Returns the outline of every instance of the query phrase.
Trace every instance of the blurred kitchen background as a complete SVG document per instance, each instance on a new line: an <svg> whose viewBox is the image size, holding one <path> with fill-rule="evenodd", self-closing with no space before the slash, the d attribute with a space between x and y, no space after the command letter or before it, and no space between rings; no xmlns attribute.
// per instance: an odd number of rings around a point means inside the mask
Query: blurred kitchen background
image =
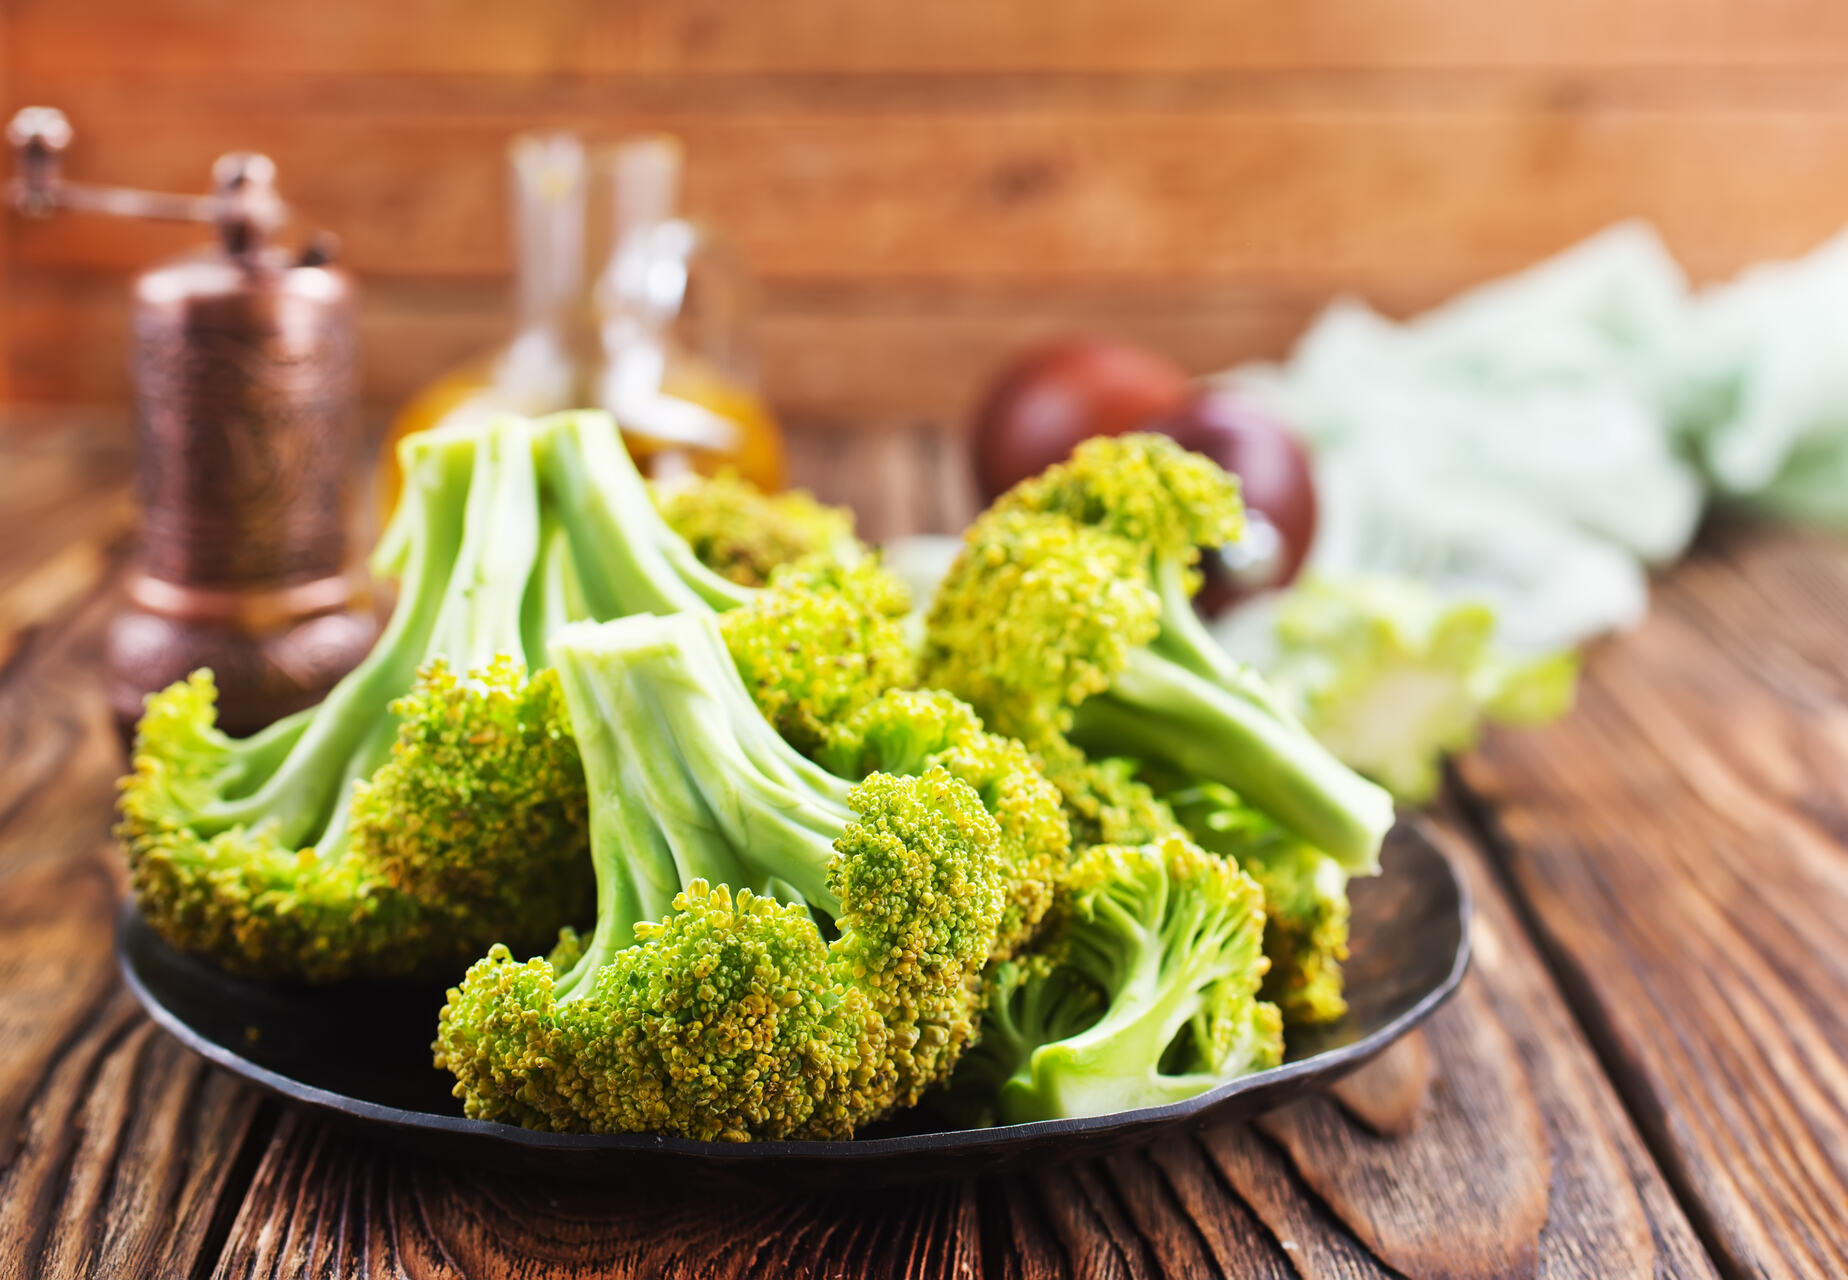
<svg viewBox="0 0 1848 1280"><path fill-rule="evenodd" d="M68 175L167 190L199 191L213 157L235 147L267 152L305 225L333 228L360 283L363 398L375 424L431 379L507 337L511 256L506 145L518 130L671 131L686 142L684 208L723 227L763 285L759 367L773 409L795 436L797 481L845 446L876 464L886 435L963 431L985 375L1022 342L1071 329L1104 329L1145 343L1197 373L1282 353L1332 295L1352 290L1393 316L1424 310L1471 283L1519 268L1625 216L1648 218L1697 282L1812 249L1848 217L1848 7L1816 0L1565 0L1561 3L1193 0L1134 6L1115 0L953 0L896 6L837 0L571 2L9 0L0 39L5 108L55 103L77 129ZM18 404L126 404L126 281L133 272L201 240L199 227L66 216L35 223L1 218L0 396ZM866 532L955 521L956 512L863 511Z"/></svg>

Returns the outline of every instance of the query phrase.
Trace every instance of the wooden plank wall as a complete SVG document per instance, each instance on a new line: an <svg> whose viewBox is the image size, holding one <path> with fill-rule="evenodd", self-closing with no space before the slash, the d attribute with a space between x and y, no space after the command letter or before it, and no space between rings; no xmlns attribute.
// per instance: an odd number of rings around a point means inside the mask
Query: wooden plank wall
<svg viewBox="0 0 1848 1280"><path fill-rule="evenodd" d="M500 333L508 256L502 151L521 127L671 128L690 143L690 204L729 229L766 284L765 356L771 393L788 416L831 423L960 420L984 370L1012 343L1072 326L1113 328L1157 344L1197 370L1281 351L1332 292L1356 289L1393 311L1416 309L1630 214L1651 218L1699 277L1809 248L1848 218L1848 7L1829 0L1479 0L1178 0L1140 5L1114 0L682 0L7 0L0 52L6 110L31 101L63 106L80 132L73 173L169 188L196 188L217 151L243 145L272 153L295 203L341 234L364 283L368 398L383 407ZM0 376L19 400L107 402L122 397L123 280L131 270L196 238L191 230L67 220L0 231L7 289Z"/></svg>

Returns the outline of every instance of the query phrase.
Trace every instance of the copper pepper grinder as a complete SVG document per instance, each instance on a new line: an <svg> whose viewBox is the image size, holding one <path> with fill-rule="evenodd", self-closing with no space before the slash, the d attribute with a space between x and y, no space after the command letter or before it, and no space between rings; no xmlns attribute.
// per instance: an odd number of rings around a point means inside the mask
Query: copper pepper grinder
<svg viewBox="0 0 1848 1280"><path fill-rule="evenodd" d="M215 672L221 727L240 736L317 700L370 649L378 628L349 565L348 515L356 448L353 285L332 260L332 241L322 237L293 255L268 239L285 219L271 160L254 153L229 153L215 162L211 195L172 195L65 181L58 165L72 132L61 112L27 107L7 127L20 166L10 188L14 207L35 218L61 210L211 223L218 231L217 244L150 269L134 281L131 365L139 424L139 481L145 516L138 559L106 641L108 697L119 722L137 719L144 695L205 666Z"/></svg>

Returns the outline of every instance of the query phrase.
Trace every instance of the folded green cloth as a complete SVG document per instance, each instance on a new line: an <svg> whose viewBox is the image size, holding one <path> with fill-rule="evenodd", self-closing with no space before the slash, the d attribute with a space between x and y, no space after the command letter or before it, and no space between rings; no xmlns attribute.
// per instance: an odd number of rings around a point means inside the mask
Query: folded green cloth
<svg viewBox="0 0 1848 1280"><path fill-rule="evenodd" d="M1314 448L1324 518L1310 564L1326 576L1393 574L1423 581L1448 597L1487 601L1499 615L1503 642L1538 652L1637 621L1646 607L1646 567L1680 555L1710 499L1719 497L1794 518L1848 526L1848 276L1848 232L1800 260L1751 268L1733 281L1694 292L1652 228L1626 222L1518 274L1477 288L1412 321L1393 323L1351 299L1331 304L1281 365L1243 365L1220 378L1273 406Z"/></svg>
<svg viewBox="0 0 1848 1280"><path fill-rule="evenodd" d="M1803 259L1758 266L1695 297L1684 331L1665 365L1666 405L1683 435L1691 442L1717 494L1777 516L1848 527L1848 232L1843 232Z"/></svg>

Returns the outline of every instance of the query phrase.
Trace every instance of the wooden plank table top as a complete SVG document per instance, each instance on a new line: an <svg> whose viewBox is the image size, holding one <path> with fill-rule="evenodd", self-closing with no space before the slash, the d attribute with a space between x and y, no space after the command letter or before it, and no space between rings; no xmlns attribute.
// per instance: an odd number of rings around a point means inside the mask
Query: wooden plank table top
<svg viewBox="0 0 1848 1280"><path fill-rule="evenodd" d="M1334 1090L1239 1127L1029 1177L880 1192L701 1198L638 1187L540 1179L408 1155L279 1104L194 1057L149 1022L116 977L109 932L124 878L107 830L119 754L98 684L102 637L133 537L127 454L80 432L0 430L0 1277L918 1276L1563 1277L1848 1276L1848 645L1848 543L1750 527L1717 532L1663 581L1647 624L1593 649L1579 709L1546 731L1497 734L1459 768L1436 820L1476 896L1475 965L1456 998L1421 1031ZM798 474L827 497L856 501L872 536L958 525L970 512L953 442L926 431L812 433L798 440Z"/></svg>

